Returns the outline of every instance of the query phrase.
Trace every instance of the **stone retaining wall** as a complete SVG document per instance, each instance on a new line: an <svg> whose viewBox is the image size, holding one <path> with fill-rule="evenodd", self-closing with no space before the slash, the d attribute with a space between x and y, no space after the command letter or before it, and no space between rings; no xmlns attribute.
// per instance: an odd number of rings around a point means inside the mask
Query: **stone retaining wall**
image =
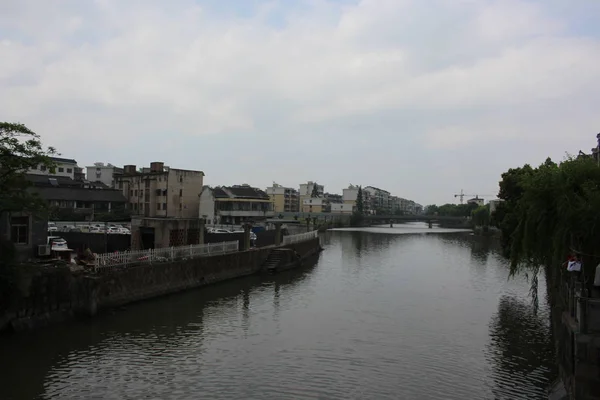
<svg viewBox="0 0 600 400"><path fill-rule="evenodd" d="M33 328L69 318L76 315L93 315L100 310L231 279L242 277L259 272L263 263L275 247L270 246L252 250L175 262L136 266L99 275L73 274L66 268L57 268L45 270L36 270L30 275L22 274L19 292L8 309L0 310L0 330L10 330L19 331ZM293 249L304 258L308 257L320 251L319 238L283 246Z"/></svg>

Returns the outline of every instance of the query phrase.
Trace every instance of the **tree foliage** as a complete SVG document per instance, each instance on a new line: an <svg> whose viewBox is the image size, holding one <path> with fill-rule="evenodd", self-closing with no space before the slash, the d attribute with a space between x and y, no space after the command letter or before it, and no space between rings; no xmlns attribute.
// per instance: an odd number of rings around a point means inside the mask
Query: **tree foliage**
<svg viewBox="0 0 600 400"><path fill-rule="evenodd" d="M449 203L441 206L433 205L427 206L426 214L429 215L451 216L458 217L470 217L473 211L477 209L478 205L473 203L463 204L449 204Z"/></svg>
<svg viewBox="0 0 600 400"><path fill-rule="evenodd" d="M504 201L499 207L495 217L503 235L503 246L511 261L511 273L528 269L536 272L540 267L544 267L555 284L564 274L564 270L561 266L568 254L574 251L580 254L588 282L593 279L596 265L600 262L600 253L598 246L600 237L600 169L594 160L589 158L570 158L558 165L548 159L535 170L528 165L521 168L512 169L502 175L499 197Z"/></svg>
<svg viewBox="0 0 600 400"><path fill-rule="evenodd" d="M472 220L474 225L482 227L488 227L490 222L490 209L489 205L480 206L472 211Z"/></svg>
<svg viewBox="0 0 600 400"><path fill-rule="evenodd" d="M318 198L319 196L318 190L318 186L316 182L313 185L312 191L311 194L311 198Z"/></svg>
<svg viewBox="0 0 600 400"><path fill-rule="evenodd" d="M356 212L360 215L364 215L364 202L362 188L360 185L357 192L356 207Z"/></svg>
<svg viewBox="0 0 600 400"><path fill-rule="evenodd" d="M44 210L46 203L35 194L28 190L30 183L26 178L26 173L32 168L44 166L51 172L56 167L50 157L56 154L55 148L50 147L44 150L39 136L22 124L14 123L0 122L0 213L7 212Z"/></svg>

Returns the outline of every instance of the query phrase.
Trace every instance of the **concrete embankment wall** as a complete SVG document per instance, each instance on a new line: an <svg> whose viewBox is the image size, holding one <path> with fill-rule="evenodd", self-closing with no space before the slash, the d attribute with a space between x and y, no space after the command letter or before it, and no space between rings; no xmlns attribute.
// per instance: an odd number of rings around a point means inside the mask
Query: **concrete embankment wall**
<svg viewBox="0 0 600 400"><path fill-rule="evenodd" d="M143 265L96 275L74 275L66 268L56 268L45 270L39 270L29 275L24 274L19 281L19 294L15 296L10 305L0 308L0 331L7 330L19 331L38 327L79 315L94 315L97 311L163 295L249 275L259 272L263 263L276 247L272 246L253 250L168 263L160 263L149 265ZM303 258L311 256L320 250L319 238L283 246L294 249Z"/></svg>

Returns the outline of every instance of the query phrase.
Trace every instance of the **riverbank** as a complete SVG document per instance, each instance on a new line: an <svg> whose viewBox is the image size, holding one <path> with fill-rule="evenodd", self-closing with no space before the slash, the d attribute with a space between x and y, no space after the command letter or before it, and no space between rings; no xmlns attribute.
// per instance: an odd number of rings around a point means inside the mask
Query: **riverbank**
<svg viewBox="0 0 600 400"><path fill-rule="evenodd" d="M299 255L298 266L305 259L321 251L319 238L313 238L306 241L279 246L272 246L244 251L173 262L150 264L112 270L101 274L82 273L72 273L68 267L46 268L28 268L20 271L16 293L13 297L8 309L0 315L0 332L17 332L34 329L51 324L78 317L91 317L104 310L151 298L209 285L215 283L259 273L271 253L278 249L291 249Z"/></svg>

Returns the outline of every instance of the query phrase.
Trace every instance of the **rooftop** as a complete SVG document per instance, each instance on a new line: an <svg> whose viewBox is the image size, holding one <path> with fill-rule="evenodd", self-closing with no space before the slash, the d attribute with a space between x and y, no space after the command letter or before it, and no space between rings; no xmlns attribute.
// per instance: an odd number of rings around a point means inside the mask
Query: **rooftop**
<svg viewBox="0 0 600 400"><path fill-rule="evenodd" d="M269 196L263 191L257 188L252 187L248 185L236 185L232 186L215 187L213 190L213 194L215 198L230 198L251 199L255 199L268 200Z"/></svg>
<svg viewBox="0 0 600 400"><path fill-rule="evenodd" d="M115 190L109 189L103 190L72 187L51 187L35 186L29 190L39 194L42 199L49 200L81 201L88 202L108 202L123 203L127 201L120 190Z"/></svg>
<svg viewBox="0 0 600 400"><path fill-rule="evenodd" d="M82 182L73 180L69 177L59 176L54 176L31 174L26 174L26 178L35 186L41 187L45 186L50 187L58 187L56 186L65 187L80 187L84 184Z"/></svg>
<svg viewBox="0 0 600 400"><path fill-rule="evenodd" d="M62 163L77 164L77 162L73 159L62 158L54 157L50 157L51 160L58 163Z"/></svg>

